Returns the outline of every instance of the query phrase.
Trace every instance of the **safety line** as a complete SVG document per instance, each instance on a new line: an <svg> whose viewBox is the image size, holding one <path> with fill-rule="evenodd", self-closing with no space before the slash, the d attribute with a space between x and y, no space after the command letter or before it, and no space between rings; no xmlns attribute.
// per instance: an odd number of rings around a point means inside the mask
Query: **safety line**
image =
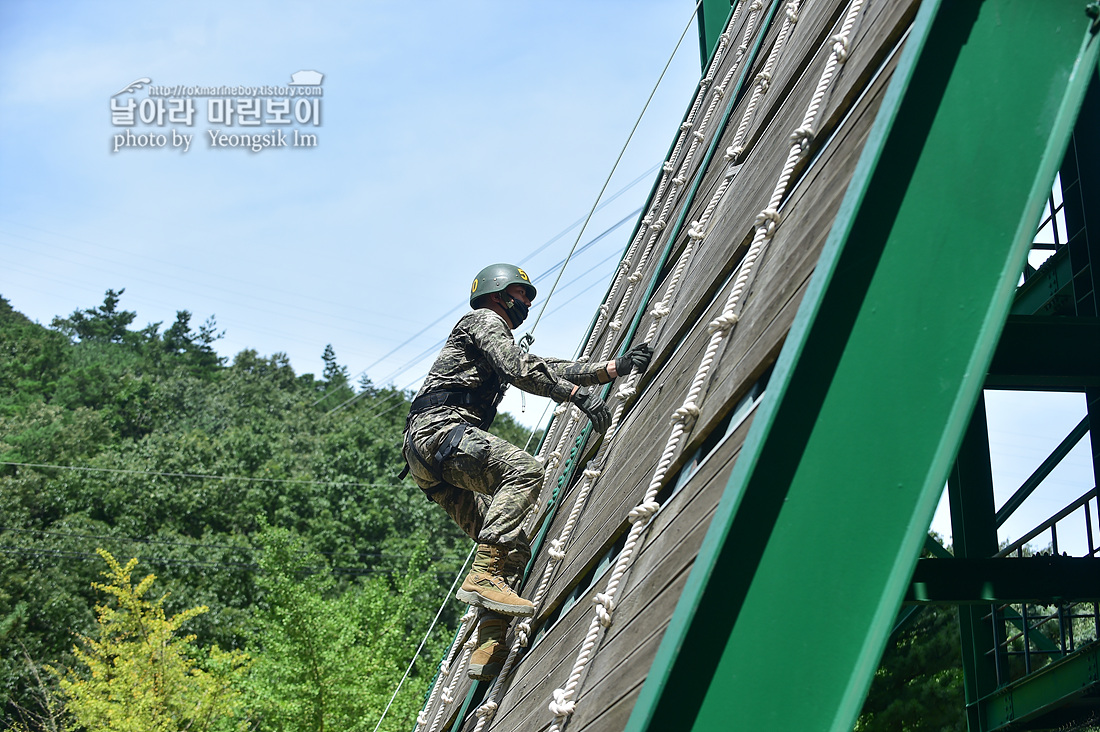
<svg viewBox="0 0 1100 732"><path fill-rule="evenodd" d="M655 222L652 212L645 218L617 274L585 350L584 355L590 354L599 336L599 321L610 317L609 304L627 271L635 267L635 272L626 278L629 282L614 320L608 323L607 341L601 360L611 353L616 333L622 328L621 315L637 283L641 281L645 264L666 225L668 212L687 180L687 174L695 151L704 138L704 134L718 100L722 98L736 68L742 61L761 6L758 2L753 4L745 42L741 45L737 59L721 85L713 90L712 103L703 117L697 124L695 118L730 42L730 30L737 21L743 6L739 5L733 12L713 57L707 74L700 83L696 99L686 120L681 126L681 134L669 157L651 211L656 209L667 186L668 198ZM588 467L584 471L584 479L559 538L552 541L548 550L549 558L533 601L536 607L540 607L558 565L564 560L569 539L599 473L599 468ZM532 619L524 619L516 628L514 641L501 672L491 690L487 701L476 710L478 721L474 729L478 732L491 720L497 709L497 696L522 647L529 645ZM613 440L617 424L625 408L625 400L635 392L632 385L641 376L632 371L625 386L617 393L621 400L615 407L608 435L593 461L598 467ZM689 131L693 140L677 175L675 162ZM648 233L650 237L637 263L633 264L632 253ZM563 441L577 419L577 410L571 410L570 422L562 432ZM561 461L560 442L559 449L549 454L550 460Z"/></svg>
<svg viewBox="0 0 1100 732"><path fill-rule="evenodd" d="M808 151L814 132L813 125L837 66L847 58L849 37L863 0L852 0L840 32L829 39L832 49L801 125L791 136L791 148L767 206L757 217L753 241L740 266L740 270L720 316L708 325L711 337L684 402L673 414L671 432L643 499L629 514L631 528L604 591L594 595L596 610L566 685L555 690L548 709L554 716L549 732L559 732L574 712L581 678L597 648L601 629L611 625L618 588L627 570L632 566L635 549L660 506L655 499L663 484L682 436L687 433L700 413L699 404L719 347L738 322L737 310L756 262L773 236L780 219L778 209L784 198L795 168ZM689 230L689 238L698 242L705 238L707 219L716 206L708 205L706 212ZM784 38L798 19L799 0L792 0L787 6L786 19L779 38ZM661 318L655 318L649 332L654 335ZM726 185L716 191L716 197L725 194ZM612 421L612 431L621 409L621 404ZM667 293L662 305L667 308L669 297ZM593 481L600 476L594 469Z"/></svg>
<svg viewBox="0 0 1100 732"><path fill-rule="evenodd" d="M695 16L703 0L698 0L695 9L660 75L635 122L592 207L562 267L536 319L524 338L528 346L534 341L533 332L540 320L572 255L596 208L619 164L665 74L670 66L683 40L694 21Z"/></svg>

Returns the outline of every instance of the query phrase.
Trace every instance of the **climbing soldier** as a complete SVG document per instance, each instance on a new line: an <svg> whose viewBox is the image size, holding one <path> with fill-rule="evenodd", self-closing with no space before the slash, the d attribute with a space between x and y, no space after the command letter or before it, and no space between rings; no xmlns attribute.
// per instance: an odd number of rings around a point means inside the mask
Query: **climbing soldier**
<svg viewBox="0 0 1100 732"><path fill-rule="evenodd" d="M487 432L508 383L535 395L575 404L591 421L596 431L605 432L612 419L605 401L579 387L606 383L634 368L644 371L653 355L648 343L634 347L618 359L595 365L534 356L518 348L511 332L524 321L537 292L524 270L511 264L495 264L482 269L473 282L470 298L472 310L463 316L453 329L412 404L406 428L403 451L413 478L430 500L441 506L478 545L474 565L457 593L458 600L483 608L478 626L478 648L471 657L469 676L488 680L498 675L508 652L504 642L510 616L530 617L534 612L534 604L515 593L531 555L529 541L521 526L533 507L543 480L543 467L531 454Z"/></svg>

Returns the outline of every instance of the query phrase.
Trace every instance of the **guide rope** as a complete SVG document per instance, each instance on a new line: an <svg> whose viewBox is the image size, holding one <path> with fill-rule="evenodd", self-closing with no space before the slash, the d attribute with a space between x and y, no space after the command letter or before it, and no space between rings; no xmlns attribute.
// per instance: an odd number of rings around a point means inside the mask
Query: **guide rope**
<svg viewBox="0 0 1100 732"><path fill-rule="evenodd" d="M614 345L614 333L621 328L621 317L637 283L642 279L644 266L667 222L668 215L679 191L686 183L695 152L705 137L705 130L746 52L763 4L752 2L744 41L737 50L738 56L720 85L712 96L712 102L696 128L695 118L708 92L730 42L730 30L737 21L742 7L736 8L725 32L720 37L716 51L672 152L663 167L664 171L651 210L627 252L587 344L582 357L590 355L600 335L600 324L610 316L607 302L611 301L624 278L629 282L614 320L608 323L609 334L600 360L607 358ZM615 394L617 400L607 437L589 467L583 471L583 479L572 508L559 537L551 541L548 550L549 559L532 601L538 609L541 605L557 567L565 559L567 545L592 488L599 477L606 452L614 442L614 435L628 399L636 393L636 384L641 375L633 371ZM478 722L474 729L479 732L495 713L501 686L499 680L507 677L521 649L530 643L532 621L529 617L519 623L507 658L486 702L477 710ZM609 623L614 605L612 596L602 593L598 596L598 617ZM549 455L551 464L547 466L548 480L562 457L563 443ZM651 515L659 506L651 500L647 505L631 512L637 516ZM579 410L571 410L569 423L561 432L563 442L578 418ZM689 134L692 141L678 171L675 162ZM633 255L648 233L649 239L637 263L633 263ZM666 190L668 195L656 221L652 217ZM563 414L568 407L561 404L558 414ZM569 702L560 696L554 701ZM633 268L634 274L626 275Z"/></svg>
<svg viewBox="0 0 1100 732"><path fill-rule="evenodd" d="M596 198L578 233L576 238L549 292L543 300L542 306L534 322L520 341L520 346L526 353L534 341L533 333L546 309L575 250L594 213L622 159L658 88L673 60L683 40L691 26L702 0L698 0L693 13L653 87Z"/></svg>
<svg viewBox="0 0 1100 732"><path fill-rule="evenodd" d="M719 347L738 322L738 307L754 268L781 219L778 212L796 167L807 152L814 133L813 124L837 68L847 57L848 38L862 6L862 0L851 0L840 33L830 39L833 45L802 123L791 136L791 146L785 163L767 206L756 218L754 236L722 311L708 326L711 336L683 405L675 411L671 419L672 429L642 502L629 515L631 528L604 591L595 596L596 611L565 687L555 690L548 709L555 716L549 732L559 732L576 709L576 698L582 675L598 645L600 630L611 625L616 595L623 577L632 564L636 547L660 506L655 499L663 484L681 439L699 413L699 402ZM786 17L771 55L775 55L797 19L799 0L787 3ZM689 240L696 243L704 240L710 214L706 213L689 228ZM729 185L724 185L717 190L706 210L712 212ZM757 78L757 88L764 92L771 77L762 75ZM660 318L655 318L650 327L650 337L655 336ZM671 293L667 290L661 309L667 309ZM690 254L686 249L680 263L685 263ZM621 404L613 419L613 428L621 409ZM764 69L774 68L773 58ZM727 157L734 160L738 152Z"/></svg>
<svg viewBox="0 0 1100 732"><path fill-rule="evenodd" d="M549 293L544 300L538 315L528 332L521 340L520 345L525 351L529 349L534 340L532 333L545 311L551 297L582 235L598 205L623 155L654 95L694 20L702 0L698 0L696 6L650 94L623 147L600 191L576 238L568 256L567 256ZM440 699L442 703L431 724L428 732L436 732L443 715L444 711L453 700L453 694L458 682L457 673L447 688L440 693ZM424 708L418 716L415 732L419 732L428 721L426 713L433 703L438 685L446 673L441 669ZM452 659L457 654L458 641L470 627L469 623L473 622L473 618L467 619L468 612L456 637L456 641L448 655ZM471 639L462 645L465 651L460 666L465 667L476 645L476 634L471 634ZM634 239L627 252L624 256L624 261L629 260L641 237L640 233ZM479 708L477 712L480 726L492 716ZM551 453L559 459L546 471L548 476L560 461L561 453L559 448ZM570 428L578 420L579 410L573 409L568 422ZM706 87L702 87L693 108L692 115L698 106ZM539 453L544 452L546 447L552 443L549 435L544 438L542 448ZM554 414L559 417L565 412L566 405L562 404L555 410ZM589 341L589 349L597 333L597 328L593 328ZM716 55L711 67L715 67L721 54L720 50ZM684 136L682 132L676 146L678 152ZM546 463L546 457L540 454L537 458L540 462ZM509 663L506 668L510 667L515 653L509 655ZM621 278L622 267L616 277L616 285ZM588 356L582 355L578 360L585 361ZM667 176L667 170L662 179L662 186ZM675 154L670 156L670 160L675 160ZM653 200L659 200L659 193ZM525 646L527 636L525 632L524 637ZM562 420L558 419L556 423L560 424ZM639 231L645 231L643 226ZM563 439L566 432L562 432Z"/></svg>

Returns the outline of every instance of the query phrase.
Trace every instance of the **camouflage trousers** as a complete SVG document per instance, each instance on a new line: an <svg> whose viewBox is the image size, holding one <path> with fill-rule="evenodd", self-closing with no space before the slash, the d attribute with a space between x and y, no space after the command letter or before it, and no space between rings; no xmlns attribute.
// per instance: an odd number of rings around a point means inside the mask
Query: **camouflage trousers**
<svg viewBox="0 0 1100 732"><path fill-rule="evenodd" d="M522 529L523 522L534 507L544 475L542 465L531 455L502 439L472 426L467 426L458 445L441 466L434 465L434 454L450 427L428 431L415 429L416 424L406 437L404 449L412 477L432 501L440 505L465 533L475 541L503 545L510 549L504 569L505 579L515 587L531 555L529 540ZM433 469L443 478L440 482L432 473ZM425 465L416 453L430 464Z"/></svg>

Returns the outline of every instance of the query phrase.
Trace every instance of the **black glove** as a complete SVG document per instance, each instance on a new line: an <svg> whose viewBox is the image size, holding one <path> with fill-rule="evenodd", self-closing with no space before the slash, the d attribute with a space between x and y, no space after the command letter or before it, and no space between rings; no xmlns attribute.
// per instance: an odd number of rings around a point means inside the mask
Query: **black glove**
<svg viewBox="0 0 1100 732"><path fill-rule="evenodd" d="M593 393L578 394L572 399L579 409L589 417L596 431L602 433L606 431L610 425L612 416L605 402Z"/></svg>
<svg viewBox="0 0 1100 732"><path fill-rule="evenodd" d="M644 373L649 364L653 354L653 350L649 344L645 343L628 349L624 355L619 357L615 361L615 367L619 376L623 376L628 375L632 368L636 368L640 373Z"/></svg>

